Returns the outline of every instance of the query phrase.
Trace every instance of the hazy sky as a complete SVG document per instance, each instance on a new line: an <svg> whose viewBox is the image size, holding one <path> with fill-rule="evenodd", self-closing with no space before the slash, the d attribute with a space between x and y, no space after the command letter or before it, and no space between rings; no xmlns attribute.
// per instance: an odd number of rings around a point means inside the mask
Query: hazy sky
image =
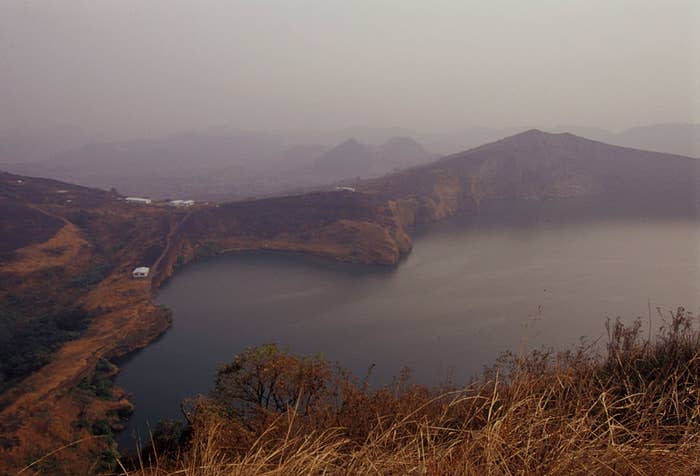
<svg viewBox="0 0 700 476"><path fill-rule="evenodd" d="M700 122L700 1L696 0L429 0L275 0L227 1L125 0L0 0L0 128L30 127L41 124L75 125L97 134L140 136L225 125L253 129L335 128L352 125L397 126L427 131L456 130L473 125L595 125L615 129L656 122Z"/></svg>

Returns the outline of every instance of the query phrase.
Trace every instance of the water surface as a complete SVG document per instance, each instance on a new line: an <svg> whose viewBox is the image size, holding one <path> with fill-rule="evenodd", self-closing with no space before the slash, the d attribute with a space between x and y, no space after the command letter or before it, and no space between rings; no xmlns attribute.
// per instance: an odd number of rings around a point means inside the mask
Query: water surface
<svg viewBox="0 0 700 476"><path fill-rule="evenodd" d="M262 252L225 255L188 265L163 287L156 300L174 310L174 323L165 336L125 362L116 383L132 393L136 410L119 443L127 445L135 428L144 433L147 421L178 417L181 399L209 391L217 367L247 347L273 342L302 354L322 353L327 359L338 361L361 377L373 363L372 383L387 383L405 366L411 367L414 380L429 384L466 381L508 349L517 352L543 345L565 348L577 344L584 335L591 341L603 337L605 317L648 317L648 306L670 310L681 304L696 311L700 302L700 227L697 221L680 217L593 218L585 213L578 220L558 208L480 217L459 217L416 231L413 252L395 269L337 264L294 254Z"/></svg>

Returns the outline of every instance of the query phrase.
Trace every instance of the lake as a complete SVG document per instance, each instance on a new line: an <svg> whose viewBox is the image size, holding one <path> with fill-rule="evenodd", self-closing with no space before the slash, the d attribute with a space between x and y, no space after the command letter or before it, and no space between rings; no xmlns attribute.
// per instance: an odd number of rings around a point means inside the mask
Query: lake
<svg viewBox="0 0 700 476"><path fill-rule="evenodd" d="M122 447L133 445L133 430L147 435L146 421L180 417L179 402L184 398L209 392L217 368L247 347L273 342L301 354L321 354L363 377L373 363L372 384L388 383L406 366L412 369L413 380L423 383L465 382L507 350L519 352L544 345L562 349L578 344L581 338L605 340L605 318L620 316L629 321L638 316L647 319L651 305L654 330L662 323L654 309L673 310L680 305L697 312L700 302L700 226L695 219L639 213L633 219L611 210L601 215L584 206L539 205L525 209L490 212L479 217L461 216L415 230L413 251L396 269L339 264L299 255L269 252L228 254L194 263L179 271L160 291L156 301L174 310L173 326L162 338L123 361L116 383L131 392L136 410L119 442Z"/></svg>

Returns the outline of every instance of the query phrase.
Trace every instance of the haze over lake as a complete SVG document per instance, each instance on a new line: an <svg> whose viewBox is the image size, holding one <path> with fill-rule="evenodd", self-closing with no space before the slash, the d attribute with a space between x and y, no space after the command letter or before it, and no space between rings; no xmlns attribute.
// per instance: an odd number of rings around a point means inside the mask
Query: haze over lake
<svg viewBox="0 0 700 476"><path fill-rule="evenodd" d="M700 303L700 225L697 220L680 216L671 218L641 213L633 218L609 209L602 218L599 208L583 203L554 204L544 202L513 210L507 207L479 217L460 216L417 230L412 253L395 269L338 264L300 255L265 252L228 254L188 265L161 289L157 301L174 309L173 327L162 338L126 361L116 383L132 393L136 410L119 442L127 445L134 427L144 434L147 421L179 417L181 399L207 393L213 383L216 368L247 347L273 342L302 354L322 353L328 360L337 361L362 379L373 363L372 384L389 384L405 365L412 369L413 380L423 383L465 382L507 350L519 352L546 345L562 349L578 344L581 338L605 340L605 318L620 316L629 321L641 315L646 321L650 304L654 331L662 324L654 309L672 310L681 305L696 312Z"/></svg>

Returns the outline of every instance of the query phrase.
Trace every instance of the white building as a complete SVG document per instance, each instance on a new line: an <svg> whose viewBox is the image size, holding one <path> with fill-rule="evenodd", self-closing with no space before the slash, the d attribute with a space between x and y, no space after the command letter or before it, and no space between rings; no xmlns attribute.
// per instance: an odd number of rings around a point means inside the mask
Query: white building
<svg viewBox="0 0 700 476"><path fill-rule="evenodd" d="M357 190L353 187L347 186L336 186L335 189L337 191L345 191L354 192Z"/></svg>
<svg viewBox="0 0 700 476"><path fill-rule="evenodd" d="M127 203L146 204L151 204L152 200L147 198L135 197L126 197L125 200Z"/></svg>
<svg viewBox="0 0 700 476"><path fill-rule="evenodd" d="M194 205L195 204L194 200L171 200L170 202L169 200L169 205L175 207L189 207Z"/></svg>
<svg viewBox="0 0 700 476"><path fill-rule="evenodd" d="M140 279L147 278L151 269L148 267L136 267L132 272L132 273L133 278Z"/></svg>

